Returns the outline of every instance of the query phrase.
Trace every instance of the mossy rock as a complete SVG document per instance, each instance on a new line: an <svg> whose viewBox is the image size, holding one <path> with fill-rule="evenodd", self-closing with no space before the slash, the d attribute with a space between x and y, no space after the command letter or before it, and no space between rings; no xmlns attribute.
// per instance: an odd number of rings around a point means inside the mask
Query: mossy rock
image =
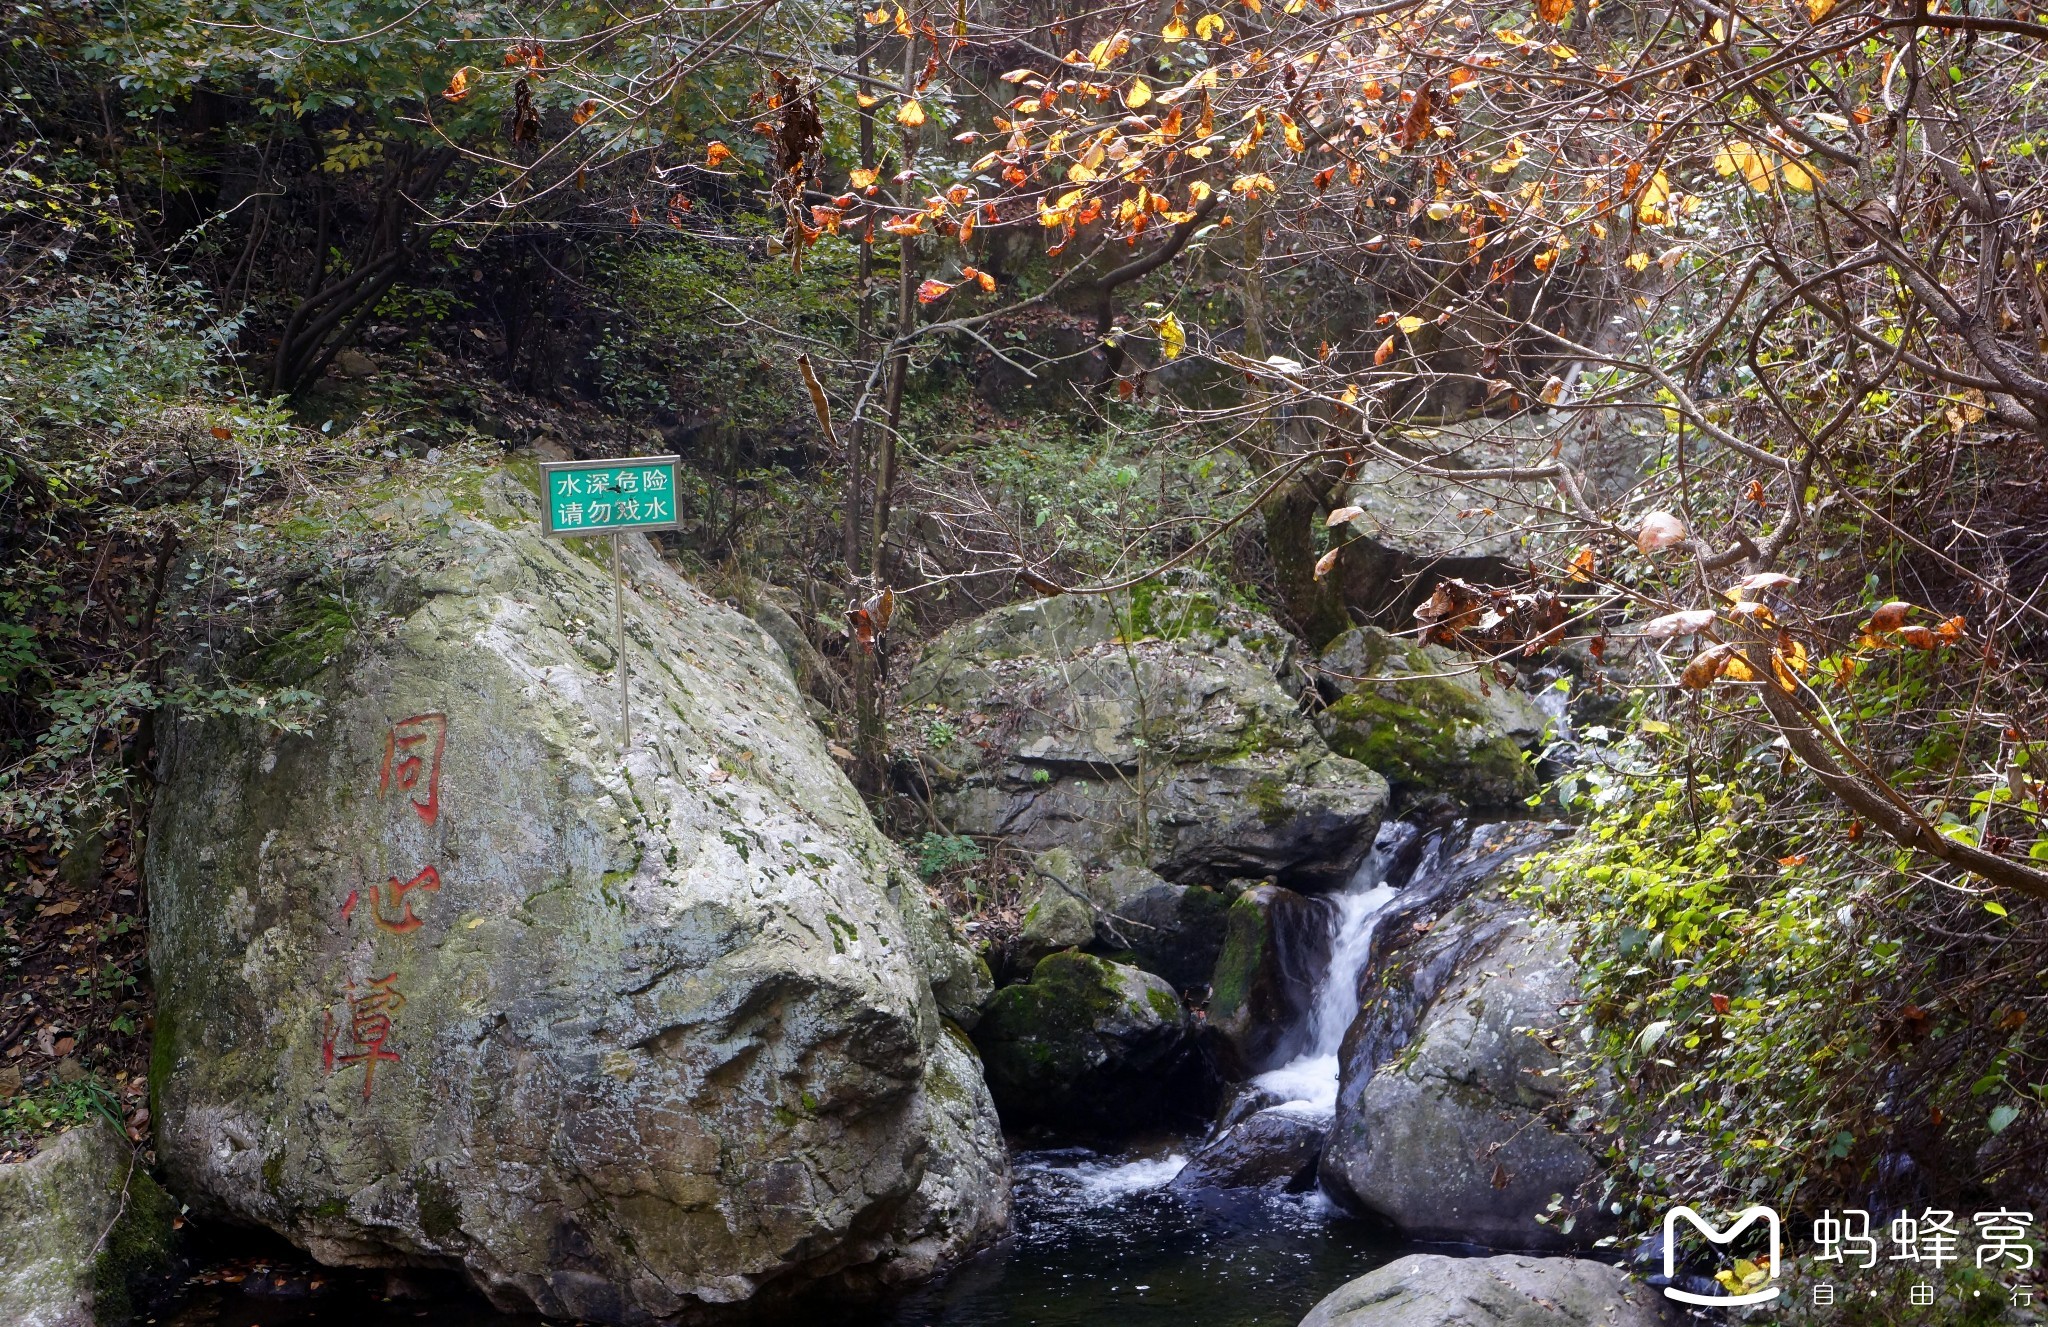
<svg viewBox="0 0 2048 1327"><path fill-rule="evenodd" d="M1048 1124L1088 1129L1118 1129L1151 1122L1170 1096L1172 1080L1187 1061L1188 1019L1173 986L1151 973L1085 953L1062 950L1039 961L1030 981L996 993L974 1034L999 1111L1010 1124Z"/></svg>
<svg viewBox="0 0 2048 1327"><path fill-rule="evenodd" d="M1318 718L1320 727L1332 750L1380 772L1402 794L1445 793L1476 807L1501 807L1521 803L1536 790L1536 773L1524 752L1541 739L1549 719L1522 688L1489 675L1486 668L1436 647L1419 646L1372 627L1360 627L1344 634L1327 648L1318 663L1329 689L1343 689Z"/></svg>
<svg viewBox="0 0 2048 1327"><path fill-rule="evenodd" d="M1226 1077L1243 1079L1285 1060L1328 958L1327 913L1320 905L1291 890L1268 884L1245 889L1225 910L1222 942L1213 972L1205 1028L1211 1053Z"/></svg>
<svg viewBox="0 0 2048 1327"><path fill-rule="evenodd" d="M133 1320L141 1289L170 1269L173 1252L173 1223L179 1208L139 1162L125 1137L109 1122L97 1119L64 1134L28 1161L0 1166L0 1322L48 1327L119 1327Z"/></svg>

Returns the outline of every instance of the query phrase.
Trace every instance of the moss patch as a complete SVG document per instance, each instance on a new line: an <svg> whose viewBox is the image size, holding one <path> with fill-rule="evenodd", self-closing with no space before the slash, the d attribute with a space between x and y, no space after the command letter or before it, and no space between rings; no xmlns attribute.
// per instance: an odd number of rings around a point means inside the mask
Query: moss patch
<svg viewBox="0 0 2048 1327"><path fill-rule="evenodd" d="M134 1319L136 1291L169 1269L173 1253L173 1223L179 1206L138 1164L128 1176L121 1216L107 1234L92 1269L95 1318L102 1327L118 1327Z"/></svg>
<svg viewBox="0 0 2048 1327"><path fill-rule="evenodd" d="M414 1183L414 1193L422 1231L430 1238L440 1242L460 1230L462 1215L458 1198L452 1188L437 1179L427 1178Z"/></svg>
<svg viewBox="0 0 2048 1327"><path fill-rule="evenodd" d="M1212 1021L1229 1017L1244 1005L1253 985L1270 938L1266 915L1256 899L1247 895L1230 904L1225 916L1225 939L1212 976L1209 1015Z"/></svg>

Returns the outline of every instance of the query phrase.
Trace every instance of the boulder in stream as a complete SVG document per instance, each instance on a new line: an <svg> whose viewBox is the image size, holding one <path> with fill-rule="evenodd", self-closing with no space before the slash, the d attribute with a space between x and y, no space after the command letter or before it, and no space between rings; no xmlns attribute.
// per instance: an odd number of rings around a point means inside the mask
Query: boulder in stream
<svg viewBox="0 0 2048 1327"><path fill-rule="evenodd" d="M1679 1321L1664 1299L1614 1266L1580 1259L1509 1256L1463 1258L1432 1254L1408 1254L1342 1286L1315 1304L1299 1327L1666 1327Z"/></svg>
<svg viewBox="0 0 2048 1327"><path fill-rule="evenodd" d="M1172 985L1149 972L1069 949L1040 960L1029 982L998 990L975 1031L991 1087L1006 1123L1046 1124L1084 1131L1111 1133L1153 1122L1187 1105L1180 1097L1189 1068L1187 1015Z"/></svg>
<svg viewBox="0 0 2048 1327"><path fill-rule="evenodd" d="M1176 1175L1168 1188L1182 1193L1253 1188L1301 1193L1315 1187L1317 1164L1329 1126L1329 1116L1284 1106L1262 1110L1235 1124L1205 1144Z"/></svg>
<svg viewBox="0 0 2048 1327"><path fill-rule="evenodd" d="M935 813L958 834L1005 838L1029 853L1065 846L1090 871L1124 863L1141 864L1178 883L1218 885L1234 877L1266 877L1327 885L1344 880L1367 849L1388 799L1385 779L1359 763L1333 754L1282 682L1291 670L1291 643L1276 623L1193 581L1116 598L1063 596L1008 605L944 633L926 646L901 692L903 707L930 715L928 748L917 753Z"/></svg>
<svg viewBox="0 0 2048 1327"><path fill-rule="evenodd" d="M0 1166L0 1321L15 1327L121 1327L133 1318L132 1295L145 1281L169 1269L177 1204L156 1184L125 1137L109 1121L97 1118L65 1133L28 1160Z"/></svg>
<svg viewBox="0 0 2048 1327"><path fill-rule="evenodd" d="M1245 889L1228 908L1223 944L1214 970L1205 1029L1211 1055L1225 1078L1240 1081L1283 1062L1300 1050L1306 1039L1305 1019L1329 962L1328 906L1281 886L1265 884Z"/></svg>
<svg viewBox="0 0 2048 1327"><path fill-rule="evenodd" d="M283 648L258 661L321 698L311 732L290 736L233 718L165 723L148 849L157 1009L152 1086L157 1149L174 1192L204 1214L268 1227L334 1265L457 1267L500 1308L615 1323L666 1321L817 1286L863 1290L922 1278L1004 1229L1009 1211L1007 1152L970 1043L953 1029L987 997L989 978L879 831L810 723L780 652L758 627L694 589L637 536L624 541L634 720L631 749L620 749L607 550L539 537L536 494L503 471L450 471L355 530L348 597L305 604L315 648Z"/></svg>
<svg viewBox="0 0 2048 1327"><path fill-rule="evenodd" d="M1342 1204L1388 1222L1409 1238L1531 1251L1588 1247L1607 1228L1596 1212L1582 1211L1568 1224L1550 1211L1553 1195L1564 1195L1567 1207L1596 1169L1588 1141L1560 1127L1549 1112L1562 1089L1555 1043L1565 1022L1562 1007L1577 996L1576 969L1563 928L1531 917L1495 889L1484 890L1435 919L1369 983L1363 1008L1345 1040L1337 1114L1320 1171L1325 1189Z"/></svg>

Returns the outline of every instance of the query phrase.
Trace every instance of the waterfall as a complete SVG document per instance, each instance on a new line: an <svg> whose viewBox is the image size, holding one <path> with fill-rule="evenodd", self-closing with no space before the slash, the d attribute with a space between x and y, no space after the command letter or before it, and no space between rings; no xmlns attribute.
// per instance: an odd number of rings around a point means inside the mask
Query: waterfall
<svg viewBox="0 0 2048 1327"><path fill-rule="evenodd" d="M1254 1084L1278 1097L1285 1106L1311 1113L1334 1113L1340 1077L1340 1051L1344 1037L1359 1011L1359 982L1370 957L1380 915L1401 895L1401 887L1388 879L1396 860L1418 831L1402 821L1382 824L1371 853L1332 901L1329 964L1307 1016L1307 1046L1293 1061L1255 1077ZM1430 842L1408 878L1428 872L1441 840Z"/></svg>

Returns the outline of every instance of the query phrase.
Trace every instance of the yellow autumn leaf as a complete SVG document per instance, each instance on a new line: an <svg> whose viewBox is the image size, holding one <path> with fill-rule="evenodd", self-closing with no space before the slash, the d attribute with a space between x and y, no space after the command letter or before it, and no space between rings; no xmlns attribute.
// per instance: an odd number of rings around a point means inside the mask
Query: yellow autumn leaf
<svg viewBox="0 0 2048 1327"><path fill-rule="evenodd" d="M1810 168L1798 162L1788 159L1781 166L1781 175L1786 185L1795 190L1803 192L1813 192L1819 177Z"/></svg>
<svg viewBox="0 0 2048 1327"><path fill-rule="evenodd" d="M864 189L876 184L878 177L878 170L863 167L849 170L849 183L853 188Z"/></svg>
<svg viewBox="0 0 2048 1327"><path fill-rule="evenodd" d="M1130 38L1126 32L1120 30L1111 36L1098 41L1091 49L1088 62L1097 69L1105 68L1128 51L1130 47Z"/></svg>
<svg viewBox="0 0 2048 1327"><path fill-rule="evenodd" d="M1212 40L1222 33L1226 25L1222 17L1215 14L1205 14L1198 19L1196 26L1197 36L1203 40Z"/></svg>
<svg viewBox="0 0 2048 1327"><path fill-rule="evenodd" d="M1129 109L1137 110L1150 103L1153 98L1152 89L1145 79L1140 77L1133 79L1124 92L1124 102Z"/></svg>
<svg viewBox="0 0 2048 1327"><path fill-rule="evenodd" d="M1153 325L1159 337L1164 357L1168 360L1176 359L1185 351L1187 334L1174 313L1169 312L1154 321Z"/></svg>
<svg viewBox="0 0 2048 1327"><path fill-rule="evenodd" d="M1629 270L1640 273L1646 270L1649 264L1649 256L1645 253L1637 252L1629 255L1625 261L1625 264Z"/></svg>
<svg viewBox="0 0 2048 1327"><path fill-rule="evenodd" d="M1161 36L1163 40L1172 43L1184 42L1189 35L1189 30L1181 15L1175 14L1162 29Z"/></svg>
<svg viewBox="0 0 2048 1327"><path fill-rule="evenodd" d="M919 101L913 100L901 105L896 114L896 120L902 125L908 128L918 128L926 123L926 114Z"/></svg>
<svg viewBox="0 0 2048 1327"><path fill-rule="evenodd" d="M1396 325L1403 334L1412 335L1424 326L1426 320L1419 316L1413 315L1407 315L1398 319Z"/></svg>
<svg viewBox="0 0 2048 1327"><path fill-rule="evenodd" d="M1818 25L1836 6L1838 0L1806 0L1806 8L1811 22Z"/></svg>
<svg viewBox="0 0 2048 1327"><path fill-rule="evenodd" d="M857 106L863 109L870 109L879 103L881 97L860 91L855 97Z"/></svg>
<svg viewBox="0 0 2048 1327"><path fill-rule="evenodd" d="M1292 152L1301 153L1307 149L1301 130L1292 118L1283 112L1279 117L1285 141Z"/></svg>

